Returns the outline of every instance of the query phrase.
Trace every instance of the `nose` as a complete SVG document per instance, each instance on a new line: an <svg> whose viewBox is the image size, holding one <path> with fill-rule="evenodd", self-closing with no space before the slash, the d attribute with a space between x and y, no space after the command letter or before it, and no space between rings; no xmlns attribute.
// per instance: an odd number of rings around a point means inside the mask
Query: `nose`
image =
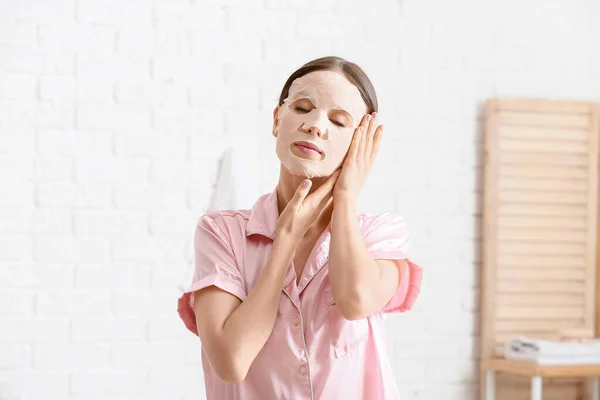
<svg viewBox="0 0 600 400"><path fill-rule="evenodd" d="M307 117L302 123L299 130L304 133L310 134L319 138L327 140L328 130L327 131L328 123L328 119L327 115L322 112L316 113L311 113L305 117Z"/></svg>
<svg viewBox="0 0 600 400"><path fill-rule="evenodd" d="M305 131L308 133L314 135L320 138L323 137L324 133L318 126L314 125L312 126Z"/></svg>
<svg viewBox="0 0 600 400"><path fill-rule="evenodd" d="M305 122L300 128L301 131L315 136L319 138L325 138L326 140L327 132L328 134L327 129L324 129L319 126L324 124L320 124L318 120L316 121Z"/></svg>

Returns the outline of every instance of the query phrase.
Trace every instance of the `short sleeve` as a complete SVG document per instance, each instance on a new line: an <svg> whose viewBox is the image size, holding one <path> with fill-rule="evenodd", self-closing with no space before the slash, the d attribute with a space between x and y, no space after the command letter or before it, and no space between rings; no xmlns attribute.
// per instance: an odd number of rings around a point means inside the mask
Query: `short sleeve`
<svg viewBox="0 0 600 400"><path fill-rule="evenodd" d="M196 319L193 307L194 301L194 292L213 285L239 298L243 301L246 297L245 285L231 246L231 242L223 232L212 217L205 215L198 221L194 236L194 273L191 284L178 300L178 312L186 327L192 332L197 335Z"/></svg>
<svg viewBox="0 0 600 400"><path fill-rule="evenodd" d="M422 268L409 259L410 236L406 219L394 212L387 212L376 216L366 216L361 228L363 239L367 249L374 259L382 259L395 260L402 259L406 261L408 267L405 271L405 275L401 280L395 293L381 311L385 313L402 312L409 311L414 304L420 292L422 276Z"/></svg>

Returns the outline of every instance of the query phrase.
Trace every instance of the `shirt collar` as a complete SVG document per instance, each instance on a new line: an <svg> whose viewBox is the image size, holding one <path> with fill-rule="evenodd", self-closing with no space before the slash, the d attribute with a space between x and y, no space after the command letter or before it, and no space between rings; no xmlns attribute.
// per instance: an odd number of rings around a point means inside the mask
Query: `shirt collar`
<svg viewBox="0 0 600 400"><path fill-rule="evenodd" d="M264 194L256 201L251 210L250 216L246 228L246 235L259 234L270 238L274 241L276 230L276 224L279 217L277 191L277 187L270 193Z"/></svg>

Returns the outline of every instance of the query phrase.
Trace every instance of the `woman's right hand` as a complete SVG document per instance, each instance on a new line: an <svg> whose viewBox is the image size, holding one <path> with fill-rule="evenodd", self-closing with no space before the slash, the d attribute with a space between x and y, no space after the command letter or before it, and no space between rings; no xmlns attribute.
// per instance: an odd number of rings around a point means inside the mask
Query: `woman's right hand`
<svg viewBox="0 0 600 400"><path fill-rule="evenodd" d="M297 189L293 197L282 212L277 220L276 233L277 236L284 234L291 237L294 240L300 240L324 208L331 202L332 198L333 189L341 170L339 169L332 174L322 186L309 195L312 182L307 179L302 182Z"/></svg>

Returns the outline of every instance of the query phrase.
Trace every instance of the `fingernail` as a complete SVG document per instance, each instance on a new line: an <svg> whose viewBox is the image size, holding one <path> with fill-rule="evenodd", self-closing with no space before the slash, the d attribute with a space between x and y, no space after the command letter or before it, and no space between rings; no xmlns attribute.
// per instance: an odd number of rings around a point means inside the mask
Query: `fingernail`
<svg viewBox="0 0 600 400"><path fill-rule="evenodd" d="M311 182L310 180L305 180L303 183L303 187L307 188L308 187L310 186Z"/></svg>

